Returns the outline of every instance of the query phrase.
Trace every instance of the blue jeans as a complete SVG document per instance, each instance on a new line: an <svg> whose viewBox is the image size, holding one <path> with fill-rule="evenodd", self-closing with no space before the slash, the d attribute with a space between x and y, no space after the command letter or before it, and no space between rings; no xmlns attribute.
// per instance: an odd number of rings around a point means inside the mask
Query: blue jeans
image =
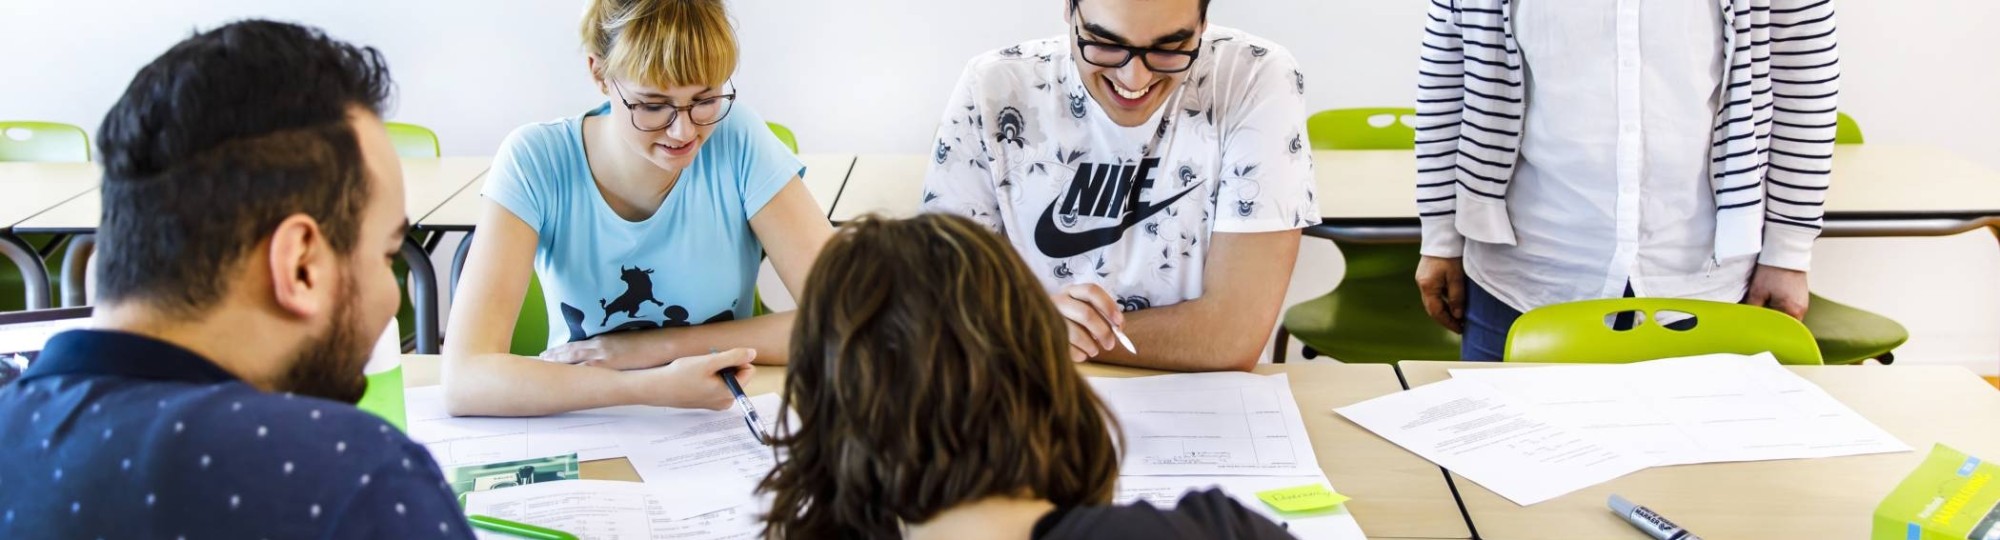
<svg viewBox="0 0 2000 540"><path fill-rule="evenodd" d="M1470 361L1499 361L1503 358L1508 331L1522 314L1496 298L1468 278L1466 282L1466 303L1462 337L1461 360Z"/></svg>

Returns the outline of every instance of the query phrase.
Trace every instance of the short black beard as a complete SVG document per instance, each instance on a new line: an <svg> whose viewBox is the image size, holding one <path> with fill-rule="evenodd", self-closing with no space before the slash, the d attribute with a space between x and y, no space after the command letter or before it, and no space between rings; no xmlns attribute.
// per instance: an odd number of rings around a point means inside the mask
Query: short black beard
<svg viewBox="0 0 2000 540"><path fill-rule="evenodd" d="M333 308L331 326L327 332L304 343L294 356L280 382L279 390L352 404L358 403L368 387L363 371L373 351L373 341L363 339L362 322L355 320L354 303L359 300L352 273L345 273L341 281L345 298Z"/></svg>

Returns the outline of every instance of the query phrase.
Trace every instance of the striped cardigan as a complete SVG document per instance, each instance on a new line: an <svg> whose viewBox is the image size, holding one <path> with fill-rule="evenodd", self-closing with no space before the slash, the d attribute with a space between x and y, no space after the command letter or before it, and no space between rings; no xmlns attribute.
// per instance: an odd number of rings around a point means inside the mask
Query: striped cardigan
<svg viewBox="0 0 2000 540"><path fill-rule="evenodd" d="M1829 184L1839 78L1835 12L1832 0L1713 0L1720 2L1724 63L1723 105L1715 118L1711 152L1711 184L1717 205L1714 250L1715 261L1756 254L1761 264L1803 270L1809 265L1811 245L1822 227L1824 198ZM1423 44L1417 101L1418 205L1423 225L1425 255L1461 257L1465 240L1507 244L1515 243L1505 199L1518 157L1525 104L1523 57L1514 36L1511 14L1515 0L1431 0Z"/></svg>

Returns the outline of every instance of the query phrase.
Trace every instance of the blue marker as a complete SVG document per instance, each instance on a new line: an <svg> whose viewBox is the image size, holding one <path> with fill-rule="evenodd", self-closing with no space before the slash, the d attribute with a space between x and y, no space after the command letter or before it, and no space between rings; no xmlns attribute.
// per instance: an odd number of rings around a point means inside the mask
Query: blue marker
<svg viewBox="0 0 2000 540"><path fill-rule="evenodd" d="M1613 493L1609 498L1608 503L1612 511L1627 520L1630 524L1658 540L1701 540L1700 538L1648 508L1637 505Z"/></svg>

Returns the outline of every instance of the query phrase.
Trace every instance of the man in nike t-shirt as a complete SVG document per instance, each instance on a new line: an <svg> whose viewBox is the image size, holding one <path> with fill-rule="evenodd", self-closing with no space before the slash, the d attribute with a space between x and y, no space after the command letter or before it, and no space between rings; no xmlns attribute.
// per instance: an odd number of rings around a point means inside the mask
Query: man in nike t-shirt
<svg viewBox="0 0 2000 540"><path fill-rule="evenodd" d="M923 195L925 210L965 215L1005 235L1047 287L1069 326L1074 359L1187 371L1249 369L1256 364L1278 313L1299 246L1300 229L1320 222L1304 123L1304 76L1287 50L1265 39L1206 23L1207 0L1068 0L1068 32L981 55L966 68L942 118ZM1119 346L1113 326L1132 338L1138 354Z"/></svg>

